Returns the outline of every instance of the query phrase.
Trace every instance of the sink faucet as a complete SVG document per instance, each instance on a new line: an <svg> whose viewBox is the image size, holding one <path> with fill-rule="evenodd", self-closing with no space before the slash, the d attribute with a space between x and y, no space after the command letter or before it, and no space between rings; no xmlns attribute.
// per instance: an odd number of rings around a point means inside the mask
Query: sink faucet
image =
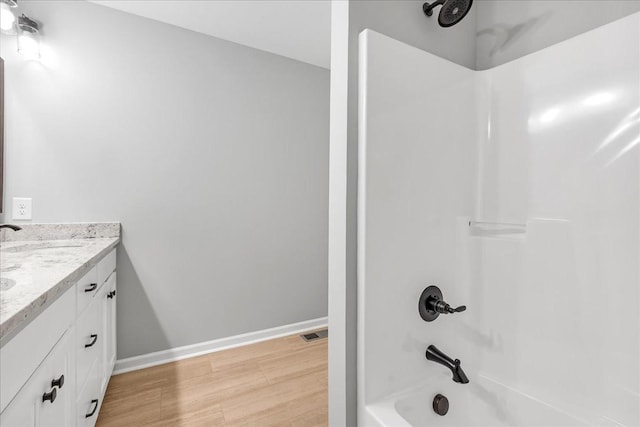
<svg viewBox="0 0 640 427"><path fill-rule="evenodd" d="M426 351L426 356L427 360L433 361L442 365L448 368L452 371L453 377L453 382L465 384L469 382L468 378L462 369L460 365L460 360L458 359L453 360L433 345L429 345Z"/></svg>
<svg viewBox="0 0 640 427"><path fill-rule="evenodd" d="M7 224L0 224L0 229L4 228L8 228L13 230L14 231L18 231L22 229L21 227L15 225Z"/></svg>

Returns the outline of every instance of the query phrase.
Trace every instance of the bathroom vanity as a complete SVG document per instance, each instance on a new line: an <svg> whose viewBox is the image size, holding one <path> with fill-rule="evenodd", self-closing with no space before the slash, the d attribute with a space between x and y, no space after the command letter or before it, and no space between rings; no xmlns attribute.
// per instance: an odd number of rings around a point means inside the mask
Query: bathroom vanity
<svg viewBox="0 0 640 427"><path fill-rule="evenodd" d="M0 425L25 427L32 426L94 426L116 358L116 247L120 240L118 223L102 224L82 224L50 226L31 224L15 234L5 230L0 250L2 289L0 294Z"/></svg>

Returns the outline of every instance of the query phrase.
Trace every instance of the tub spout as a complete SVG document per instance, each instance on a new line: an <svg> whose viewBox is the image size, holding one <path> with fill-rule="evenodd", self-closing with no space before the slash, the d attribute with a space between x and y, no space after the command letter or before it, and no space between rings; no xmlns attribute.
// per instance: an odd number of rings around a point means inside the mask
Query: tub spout
<svg viewBox="0 0 640 427"><path fill-rule="evenodd" d="M465 384L469 382L468 378L462 369L460 365L460 360L458 359L453 360L433 345L429 345L426 351L426 359L438 363L448 368L452 371L453 377L453 382Z"/></svg>

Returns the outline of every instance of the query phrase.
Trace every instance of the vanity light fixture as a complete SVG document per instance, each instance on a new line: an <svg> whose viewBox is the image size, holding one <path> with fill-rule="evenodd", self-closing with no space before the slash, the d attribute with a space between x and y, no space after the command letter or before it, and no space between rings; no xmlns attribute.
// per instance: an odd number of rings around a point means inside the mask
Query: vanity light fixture
<svg viewBox="0 0 640 427"><path fill-rule="evenodd" d="M0 0L0 31L7 34L13 34L14 30L14 26L16 19L13 9L17 7L17 0Z"/></svg>
<svg viewBox="0 0 640 427"><path fill-rule="evenodd" d="M39 24L23 14L18 18L17 35L18 53L31 58L40 58L39 33Z"/></svg>

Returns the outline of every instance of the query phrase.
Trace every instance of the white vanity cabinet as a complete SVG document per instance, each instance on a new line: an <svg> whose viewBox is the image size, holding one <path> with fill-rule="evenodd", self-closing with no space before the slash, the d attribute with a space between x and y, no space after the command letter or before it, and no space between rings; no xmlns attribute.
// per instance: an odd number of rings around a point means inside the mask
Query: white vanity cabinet
<svg viewBox="0 0 640 427"><path fill-rule="evenodd" d="M116 301L115 248L73 286L0 349L0 427L63 426L93 427L97 419L102 400L115 363L116 353L115 307Z"/></svg>

